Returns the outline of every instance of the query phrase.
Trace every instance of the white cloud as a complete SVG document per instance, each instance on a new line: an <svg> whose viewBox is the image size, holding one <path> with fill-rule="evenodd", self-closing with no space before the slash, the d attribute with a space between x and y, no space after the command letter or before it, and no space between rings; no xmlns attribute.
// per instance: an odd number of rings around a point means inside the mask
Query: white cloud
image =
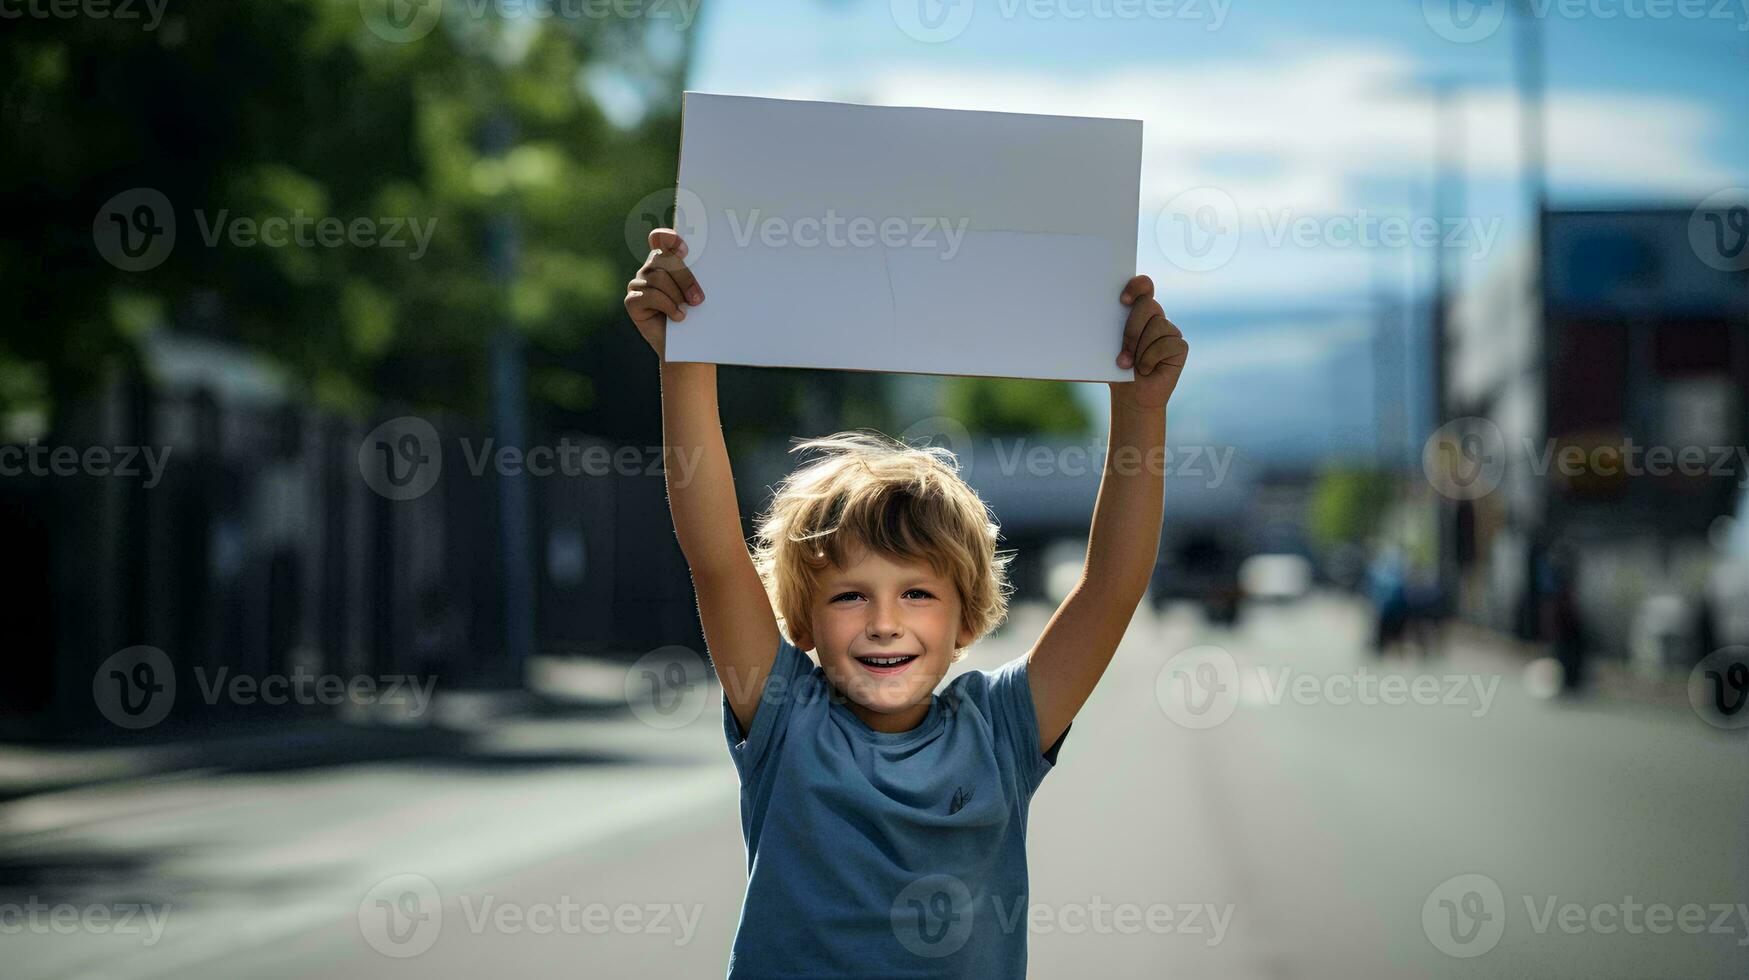
<svg viewBox="0 0 1749 980"><path fill-rule="evenodd" d="M1315 54L1116 69L1100 75L1067 77L1031 68L1020 70L907 68L882 70L857 81L793 80L772 96L833 99L849 88L869 103L1138 118L1145 120L1142 209L1157 209L1181 189L1209 184L1229 191L1245 210L1291 208L1308 213L1350 212L1368 203L1350 199L1348 180L1363 176L1422 180L1430 171L1435 137L1429 102L1408 89L1419 65L1406 55L1379 48L1327 48ZM1731 182L1729 173L1707 161L1703 147L1720 120L1701 105L1661 96L1555 90L1548 103L1550 175L1560 181L1653 194L1707 193ZM1470 179L1513 179L1519 166L1516 95L1504 85L1470 90L1463 98L1467 168ZM1243 174L1225 168L1235 158L1248 162Z"/></svg>

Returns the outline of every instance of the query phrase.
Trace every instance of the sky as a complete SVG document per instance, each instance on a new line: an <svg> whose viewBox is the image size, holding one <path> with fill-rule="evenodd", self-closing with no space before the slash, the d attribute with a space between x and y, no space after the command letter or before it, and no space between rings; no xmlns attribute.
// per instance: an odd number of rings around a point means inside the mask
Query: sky
<svg viewBox="0 0 1749 980"><path fill-rule="evenodd" d="M701 11L690 90L780 97L1142 119L1145 125L1136 267L1156 280L1165 309L1192 342L1192 362L1174 402L1174 441L1231 441L1290 456L1362 449L1373 444L1373 312L1380 297L1406 303L1426 295L1433 251L1399 244L1362 247L1355 238L1420 227L1444 242L1459 282L1477 282L1514 257L1527 217L1514 71L1517 30L1502 0L1354 0L1324 4L1270 0L711 0ZM1547 51L1547 188L1552 207L1687 206L1723 189L1749 187L1749 0L1528 0ZM1453 163L1464 205L1445 225L1430 223L1438 128L1425 83L1434 78L1460 85L1448 119L1463 136ZM1382 388L1390 398L1417 397L1411 385Z"/></svg>

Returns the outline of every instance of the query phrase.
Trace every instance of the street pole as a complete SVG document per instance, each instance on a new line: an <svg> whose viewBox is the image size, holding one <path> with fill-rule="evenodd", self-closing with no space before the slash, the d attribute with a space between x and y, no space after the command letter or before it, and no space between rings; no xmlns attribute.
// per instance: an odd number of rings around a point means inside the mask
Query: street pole
<svg viewBox="0 0 1749 980"><path fill-rule="evenodd" d="M1433 430L1437 430L1449 420L1448 362L1449 307L1459 288L1459 278L1451 268L1443 244L1449 220L1462 214L1464 205L1463 178L1464 129L1457 99L1461 83L1451 78L1437 78L1430 83L1435 106L1434 216L1441 243L1435 247L1431 335ZM1456 511L1453 501L1443 495L1436 495L1438 535L1437 576L1441 615L1449 616L1453 610L1458 571L1456 564Z"/></svg>
<svg viewBox="0 0 1749 980"><path fill-rule="evenodd" d="M526 665L533 650L534 584L532 573L532 520L526 477L501 471L498 477L505 657L504 676L494 677L494 682L522 683ZM498 324L489 342L491 414L494 437L500 446L523 447L527 446L525 341L509 321ZM514 280L517 262L518 236L513 214L502 208L489 218L487 249L491 267L502 296L507 294ZM511 150L513 138L510 120L501 110L486 124L484 144L487 155L502 158Z"/></svg>

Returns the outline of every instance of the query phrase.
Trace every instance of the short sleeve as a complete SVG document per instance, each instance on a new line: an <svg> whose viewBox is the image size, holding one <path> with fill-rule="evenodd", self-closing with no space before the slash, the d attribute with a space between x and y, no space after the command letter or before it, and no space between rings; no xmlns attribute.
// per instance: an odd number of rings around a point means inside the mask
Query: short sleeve
<svg viewBox="0 0 1749 980"><path fill-rule="evenodd" d="M1046 750L1039 745L1039 730L1029 680L1027 656L1021 656L991 672L988 686L996 737L1008 743L1019 766L1019 773L1029 792L1033 791L1053 768L1069 728Z"/></svg>
<svg viewBox="0 0 1749 980"><path fill-rule="evenodd" d="M781 742L796 701L796 692L808 679L814 667L808 657L780 634L780 643L770 671L765 679L750 731L743 733L731 707L726 688L722 697L722 712L725 736L731 756L742 780L759 768Z"/></svg>

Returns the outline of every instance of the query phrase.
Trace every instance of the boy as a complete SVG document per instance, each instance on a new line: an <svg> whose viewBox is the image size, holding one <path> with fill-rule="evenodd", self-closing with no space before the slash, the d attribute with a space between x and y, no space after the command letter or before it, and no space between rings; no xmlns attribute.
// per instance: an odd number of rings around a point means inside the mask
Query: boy
<svg viewBox="0 0 1749 980"><path fill-rule="evenodd" d="M625 308L659 360L671 517L692 574L708 651L724 691L724 730L739 777L749 880L728 970L730 978L923 977L1019 978L1025 975L1027 888L1025 830L1030 797L1054 762L1072 720L1099 680L1147 587L1155 562L1162 521L1165 408L1186 360L1188 345L1154 298L1149 277L1135 276L1120 297L1130 308L1116 364L1135 369L1134 381L1111 384L1110 443L1081 579L1028 653L993 671L969 671L935 694L951 663L1006 618L1008 557L996 555L997 526L943 449L911 447L883 437L850 432L800 445L826 452L785 479L761 520L752 554L745 541L718 415L715 364L666 361L666 330L706 297L685 263L686 243L671 229L656 229L648 259L628 286ZM679 459L697 456L691 480L679 481Z"/></svg>

